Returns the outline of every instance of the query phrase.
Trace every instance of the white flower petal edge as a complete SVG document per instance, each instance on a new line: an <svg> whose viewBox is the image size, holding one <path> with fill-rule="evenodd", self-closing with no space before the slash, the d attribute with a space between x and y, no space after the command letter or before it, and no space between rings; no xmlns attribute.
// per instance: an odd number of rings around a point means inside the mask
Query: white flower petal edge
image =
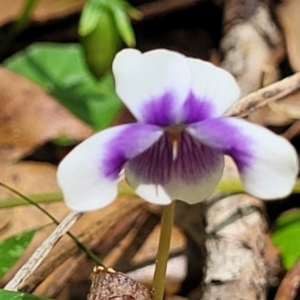
<svg viewBox="0 0 300 300"><path fill-rule="evenodd" d="M144 113L145 103L153 101L159 101L167 95L171 95L176 105L170 108L181 109L183 101L186 99L190 90L190 71L185 57L178 53L171 51L159 49L147 52L143 54L139 51L134 49L126 49L119 52L116 56L113 63L113 71L115 79L116 91L119 97L139 121L146 122ZM175 111L174 115L180 113ZM178 120L173 120L174 123Z"/></svg>
<svg viewBox="0 0 300 300"><path fill-rule="evenodd" d="M57 176L58 182L63 192L66 203L71 209L81 211L87 211L101 208L111 203L117 195L118 175L127 159L130 159L143 152L154 143L162 135L162 131L156 126L136 124L123 125L104 130L94 135L86 140L71 151L64 159L58 167Z"/></svg>
<svg viewBox="0 0 300 300"><path fill-rule="evenodd" d="M134 174L129 168L125 168L125 175L128 182L138 195L147 201L154 204L165 205L170 204L174 200L180 200L185 202L189 204L193 204L201 202L212 194L221 178L223 172L224 164L223 162L218 165L218 167L212 174L199 178L198 182L190 183L186 183L179 179L173 179L165 185L151 184L147 184L143 183L143 180Z"/></svg>
<svg viewBox="0 0 300 300"><path fill-rule="evenodd" d="M288 141L281 137L264 128L240 119L232 118L220 118L218 119L211 119L192 125L187 131L196 138L206 145L219 149L225 154L232 156L238 167L241 179L246 191L259 198L264 199L273 199L285 197L291 193L299 170L298 157L296 151Z"/></svg>
<svg viewBox="0 0 300 300"><path fill-rule="evenodd" d="M196 59L191 58L187 58L188 65L191 71L192 85L191 89L192 89L194 95L199 99L206 101L212 105L214 110L212 117L219 117L237 101L240 95L240 90L233 76L228 72L208 62L203 61Z"/></svg>

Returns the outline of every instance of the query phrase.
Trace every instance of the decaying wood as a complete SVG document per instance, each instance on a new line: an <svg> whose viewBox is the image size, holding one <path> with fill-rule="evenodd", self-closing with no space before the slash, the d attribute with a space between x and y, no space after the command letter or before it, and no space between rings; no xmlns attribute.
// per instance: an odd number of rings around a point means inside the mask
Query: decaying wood
<svg viewBox="0 0 300 300"><path fill-rule="evenodd" d="M279 266L270 265L266 256L267 246L272 245L267 242L268 238L266 221L264 215L263 203L257 199L247 195L240 194L224 198L211 204L208 202L208 208L206 216L207 225L205 230L208 236L205 244L207 252L207 265L204 282L203 300L222 299L228 299L261 300L266 299L266 292L268 284L274 283L274 269L277 273L280 268L279 260L277 259Z"/></svg>
<svg viewBox="0 0 300 300"><path fill-rule="evenodd" d="M121 272L117 272L112 269L106 270L100 267L96 267L93 272L92 279L92 283L89 295L88 294L87 300L146 300L151 300L153 295L151 291L148 288L132 279Z"/></svg>
<svg viewBox="0 0 300 300"><path fill-rule="evenodd" d="M278 61L282 56L284 51L282 38L280 32L272 20L268 6L260 2L256 9L249 19L235 21L230 29L227 28L227 32L221 42L221 50L224 54L224 59L220 65L234 75L241 89L242 97L254 91L275 81L279 78L277 69ZM252 13L255 6L250 9ZM235 3L240 1L229 1ZM224 20L229 23L228 19ZM256 1L252 2L257 4Z"/></svg>
<svg viewBox="0 0 300 300"><path fill-rule="evenodd" d="M274 300L294 300L296 299L296 295L299 294L300 284L300 259L298 259L298 260L292 269L287 273L285 277L282 281L279 287L275 296Z"/></svg>

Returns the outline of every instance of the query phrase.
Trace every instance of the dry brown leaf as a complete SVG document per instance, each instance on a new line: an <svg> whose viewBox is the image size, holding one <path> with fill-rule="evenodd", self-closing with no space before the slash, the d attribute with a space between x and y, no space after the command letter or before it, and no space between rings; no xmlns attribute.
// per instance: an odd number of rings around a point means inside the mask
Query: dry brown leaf
<svg viewBox="0 0 300 300"><path fill-rule="evenodd" d="M300 20L299 16L300 8L300 0L284 0L277 6L276 11L278 18L284 32L286 41L289 60L292 67L295 71L300 71L300 59L299 55L300 47Z"/></svg>
<svg viewBox="0 0 300 300"><path fill-rule="evenodd" d="M56 182L56 166L46 163L38 162L24 161L16 164L8 165L2 165L0 175L0 182L7 184L12 187L27 195L34 194L38 194L58 192L59 188ZM0 188L0 199L11 197L16 197L13 193L8 191L4 188Z"/></svg>
<svg viewBox="0 0 300 300"><path fill-rule="evenodd" d="M271 103L269 103L269 106L273 112L277 115L284 117L287 119L291 120L296 119L300 119L300 91L297 91L278 101L275 101Z"/></svg>
<svg viewBox="0 0 300 300"><path fill-rule="evenodd" d="M79 120L63 107L53 98L46 93L42 88L23 77L3 68L0 68L0 104L1 108L0 115L0 163L17 160L33 152L38 147L47 141L62 136L66 136L72 139L80 141L91 135L92 131L89 127Z"/></svg>
<svg viewBox="0 0 300 300"><path fill-rule="evenodd" d="M54 18L62 17L79 10L82 6L85 1L83 0L55 0L55 6L52 0L38 0L33 14L32 19L36 21L45 21ZM0 8L1 6L0 15L0 26L9 21L17 17L21 11L24 4L27 0L18 1L14 1L0 0Z"/></svg>
<svg viewBox="0 0 300 300"><path fill-rule="evenodd" d="M300 119L300 91L297 91L291 94L290 94L282 99L268 103L268 104L256 110L251 114L249 115L248 119L255 123L259 124L263 126L285 126L290 124L294 122L295 120Z"/></svg>
<svg viewBox="0 0 300 300"><path fill-rule="evenodd" d="M56 180L56 167L46 163L32 162L22 162L12 165L5 165L1 166L0 181L12 187L26 195L58 192L59 190ZM5 228L0 233L0 238L2 239L30 228L36 228L51 223L51 220L35 207L31 205L27 205L0 210L0 225L2 222L2 217L9 216L9 222ZM69 212L69 210L64 203L50 203L40 205L55 217L60 220ZM0 199L17 196L1 187L0 192Z"/></svg>

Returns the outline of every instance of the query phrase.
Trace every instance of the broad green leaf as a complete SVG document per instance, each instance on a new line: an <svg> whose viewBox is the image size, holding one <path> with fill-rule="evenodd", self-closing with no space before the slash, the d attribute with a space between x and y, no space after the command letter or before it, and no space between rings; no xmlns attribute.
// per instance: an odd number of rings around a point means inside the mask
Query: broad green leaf
<svg viewBox="0 0 300 300"><path fill-rule="evenodd" d="M0 278L18 261L28 246L32 239L36 231L34 230L30 230L8 238L0 242Z"/></svg>
<svg viewBox="0 0 300 300"><path fill-rule="evenodd" d="M22 292L16 292L4 290L0 289L0 299L3 300L50 300L52 299L42 297L34 296L35 295L26 294Z"/></svg>
<svg viewBox="0 0 300 300"><path fill-rule="evenodd" d="M14 55L5 61L4 65L8 68L26 77L42 86L53 96L73 113L95 129L99 130L109 125L116 115L121 107L121 104L114 91L112 74L106 74L100 82L96 81L89 72L84 62L82 50L81 46L77 44L67 44L37 43ZM99 89L98 85L106 87L105 92Z"/></svg>
<svg viewBox="0 0 300 300"><path fill-rule="evenodd" d="M272 238L275 245L280 249L282 256L283 262L286 268L291 268L300 256L300 238L299 240L300 232L300 210L296 210L291 212L290 212L283 215L278 218L275 224L275 227L273 231Z"/></svg>

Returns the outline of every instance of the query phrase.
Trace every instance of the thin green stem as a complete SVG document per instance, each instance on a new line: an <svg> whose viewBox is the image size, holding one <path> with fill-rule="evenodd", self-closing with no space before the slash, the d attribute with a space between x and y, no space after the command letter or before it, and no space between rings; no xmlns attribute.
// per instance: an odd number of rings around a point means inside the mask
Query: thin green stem
<svg viewBox="0 0 300 300"><path fill-rule="evenodd" d="M52 193L38 194L28 195L28 196L33 202L38 203L51 203L60 201L64 198L61 192L56 192L58 193ZM24 200L24 198L16 197L8 197L10 198L1 199L0 202L0 209L10 208L13 207L27 205L29 204L28 201ZM0 185L1 187L1 182Z"/></svg>
<svg viewBox="0 0 300 300"><path fill-rule="evenodd" d="M42 207L40 205L30 198L24 195L18 191L11 187L1 182L0 181L0 186L2 186L6 189L17 195L23 199L27 202L36 207L46 215L57 225L59 225L59 221L49 213ZM68 231L67 234L78 246L80 248L86 253L86 255L96 262L99 265L104 267L102 263L96 255L89 249L82 244L73 234Z"/></svg>
<svg viewBox="0 0 300 300"><path fill-rule="evenodd" d="M172 228L174 220L175 205L175 201L172 201L172 203L164 207L163 210L161 225L161 230L158 249L156 260L156 264L153 282L154 296L154 300L162 300L164 295L165 278L166 274L167 264L169 256L169 253L171 237Z"/></svg>
<svg viewBox="0 0 300 300"><path fill-rule="evenodd" d="M27 197L35 203L50 203L55 202L62 201L63 197L62 193L61 192L57 192L55 193L35 194L27 196ZM2 199L0 201L0 209L8 208L13 207L24 205L26 205L29 203L26 199L24 202L24 197L20 196L21 198L17 197L13 197ZM118 191L118 195L123 196L131 196L135 194L132 188L125 184L120 184L119 187ZM0 185L1 187L1 182Z"/></svg>
<svg viewBox="0 0 300 300"><path fill-rule="evenodd" d="M2 57L11 46L14 41L24 30L27 24L29 23L31 15L36 4L37 4L37 0L27 0L24 5L22 10L19 15L14 21L10 23L8 27L3 30L0 30L0 58Z"/></svg>
<svg viewBox="0 0 300 300"><path fill-rule="evenodd" d="M31 14L34 8L37 3L37 0L27 0L20 14L16 20L15 22L14 29L17 33L18 32L23 29L23 28L27 23L30 19Z"/></svg>
<svg viewBox="0 0 300 300"><path fill-rule="evenodd" d="M219 192L232 193L244 192L244 189L240 181L232 179L227 180L221 180L216 188ZM61 192L53 193L37 194L27 196L34 202L37 203L50 203L60 201L64 198ZM16 197L9 197L11 198L1 199L0 204L0 209L8 208L18 206L25 205L29 203L22 198ZM118 196L130 196L135 195L135 191L126 184L120 183L118 190ZM297 194L295 193L300 193L300 180L298 180L295 185L292 193Z"/></svg>

